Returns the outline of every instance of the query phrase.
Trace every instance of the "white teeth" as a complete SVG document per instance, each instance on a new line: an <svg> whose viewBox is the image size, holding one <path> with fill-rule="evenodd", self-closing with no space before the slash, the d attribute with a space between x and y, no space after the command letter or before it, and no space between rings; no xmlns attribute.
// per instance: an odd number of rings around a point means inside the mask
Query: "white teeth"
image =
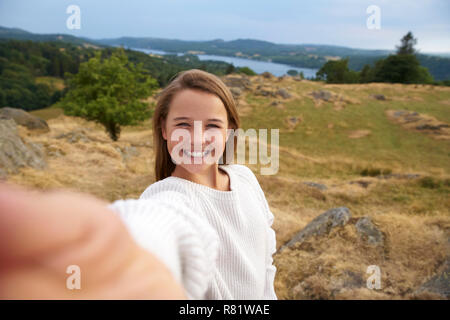
<svg viewBox="0 0 450 320"><path fill-rule="evenodd" d="M205 157L208 153L209 155L210 150L207 150L203 152L190 152L186 150L183 150L184 154L185 154L190 157Z"/></svg>

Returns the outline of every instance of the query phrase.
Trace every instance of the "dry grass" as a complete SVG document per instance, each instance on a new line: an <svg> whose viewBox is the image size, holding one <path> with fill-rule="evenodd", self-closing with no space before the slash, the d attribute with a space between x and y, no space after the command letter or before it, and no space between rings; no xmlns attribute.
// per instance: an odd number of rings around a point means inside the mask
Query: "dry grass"
<svg viewBox="0 0 450 320"><path fill-rule="evenodd" d="M150 129L135 132L132 128L125 128L122 132L120 141L115 142L111 141L101 126L91 123L79 118L61 116L48 122L51 129L49 133L43 134L37 136L23 127L19 127L21 135L34 142L42 144L47 153L58 152L63 156L47 155L48 168L44 170L37 170L30 168L23 168L19 174L8 177L10 181L25 185L43 189L62 187L89 193L110 201L122 198L137 198L146 186L154 181L153 168L153 151L151 147L151 139L152 133ZM82 128L90 141L70 143L65 139L56 139L58 135L73 131ZM128 146L135 146L139 152L139 156L134 157L127 161L123 161L121 153L116 148L123 149Z"/></svg>

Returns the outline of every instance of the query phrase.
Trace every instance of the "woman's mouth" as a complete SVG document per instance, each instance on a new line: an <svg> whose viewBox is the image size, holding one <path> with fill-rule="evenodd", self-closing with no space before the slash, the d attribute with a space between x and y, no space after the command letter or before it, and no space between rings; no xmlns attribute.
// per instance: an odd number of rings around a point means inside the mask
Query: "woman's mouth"
<svg viewBox="0 0 450 320"><path fill-rule="evenodd" d="M191 157L198 158L207 156L210 152L211 151L210 149L206 150L203 152L191 152L187 150L183 149L183 152L186 156Z"/></svg>

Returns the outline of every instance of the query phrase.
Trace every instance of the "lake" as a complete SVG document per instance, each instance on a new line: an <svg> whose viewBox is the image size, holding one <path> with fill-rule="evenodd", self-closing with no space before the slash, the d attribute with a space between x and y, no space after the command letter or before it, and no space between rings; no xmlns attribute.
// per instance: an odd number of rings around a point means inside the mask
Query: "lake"
<svg viewBox="0 0 450 320"><path fill-rule="evenodd" d="M201 60L208 60L223 61L228 63L232 63L236 67L244 67L246 66L250 68L254 71L259 74L267 71L271 73L276 76L281 76L287 74L287 70L295 70L299 72L303 72L305 78L310 78L315 77L316 73L319 69L307 68L300 68L278 63L259 61L249 59L234 57L223 56L202 54L197 54L198 58ZM151 49L137 48L129 48L136 51L140 51L146 53L150 53L162 55L167 54L174 54L172 53L168 53L164 51ZM182 53L177 53L178 57L184 54Z"/></svg>

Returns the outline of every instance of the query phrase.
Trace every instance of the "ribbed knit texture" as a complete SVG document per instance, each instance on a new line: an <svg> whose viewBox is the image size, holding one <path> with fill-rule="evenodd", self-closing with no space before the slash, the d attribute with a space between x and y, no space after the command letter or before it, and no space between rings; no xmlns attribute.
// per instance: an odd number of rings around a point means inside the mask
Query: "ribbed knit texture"
<svg viewBox="0 0 450 320"><path fill-rule="evenodd" d="M231 191L221 191L184 179L171 176L150 185L142 194L139 200L118 200L108 206L120 215L137 243L154 254L167 265L177 281L182 284L189 299L277 299L274 289L274 279L276 270L272 257L276 250L276 237L272 225L274 217L256 177L247 166L236 164L218 166L229 174Z"/></svg>

